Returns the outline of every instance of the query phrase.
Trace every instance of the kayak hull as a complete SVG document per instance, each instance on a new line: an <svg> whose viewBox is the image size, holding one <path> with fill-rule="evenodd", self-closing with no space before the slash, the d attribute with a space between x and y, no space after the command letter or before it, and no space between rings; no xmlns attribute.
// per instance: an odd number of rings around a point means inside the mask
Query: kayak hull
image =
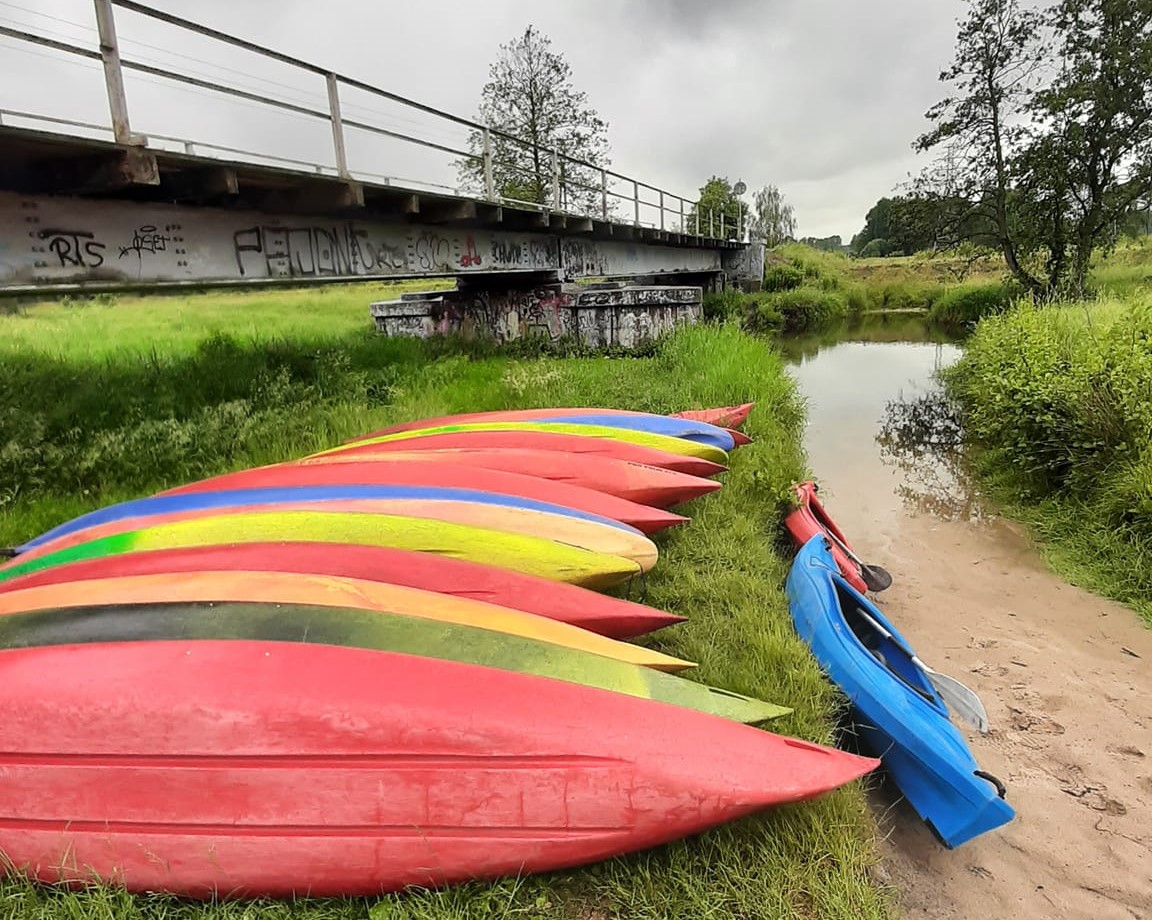
<svg viewBox="0 0 1152 920"><path fill-rule="evenodd" d="M18 557L0 567L0 583L24 574L71 562L137 551L229 544L283 542L354 544L419 552L505 568L528 575L593 588L608 587L640 573L640 566L628 559L592 552L547 540L433 520L377 514L347 514L319 511L286 511L269 509L263 512L234 512L150 526L47 553Z"/></svg>
<svg viewBox="0 0 1152 920"><path fill-rule="evenodd" d="M979 768L961 734L950 721L947 708L931 683L900 648L909 646L864 594L852 588L839 572L823 536L816 535L799 551L787 580L787 591L794 625L830 677L849 698L862 741L881 758L896 785L945 846L956 847L1013 819L1014 812L991 782L978 774ZM853 611L861 609L895 636L895 641L887 640Z"/></svg>
<svg viewBox="0 0 1152 920"><path fill-rule="evenodd" d="M40 538L21 548L20 558L33 558L98 539L158 525L244 512L269 513L313 510L333 514L381 515L457 525L518 535L629 559L646 572L656 564L658 551L654 543L639 531L612 522L587 519L503 503L432 497L437 490L409 489L430 497L412 498L371 497L388 495L391 490L385 487L307 488L295 489L260 489L169 495L127 503L123 508L105 509L88 516L87 526L62 525L58 536Z"/></svg>
<svg viewBox="0 0 1152 920"><path fill-rule="evenodd" d="M259 542L199 546L118 554L55 566L0 583L0 596L9 591L46 585L125 576L226 571L294 572L377 581L461 597L557 620L612 638L627 639L683 621L683 617L573 585L538 578L505 569L427 553L346 543Z"/></svg>
<svg viewBox="0 0 1152 920"><path fill-rule="evenodd" d="M336 646L417 655L533 675L674 704L738 721L756 722L786 714L790 709L598 654L459 623L402 616L356 608L294 604L174 601L168 602L49 608L0 616L0 650L27 647L100 643L193 640L262 640Z"/></svg>
<svg viewBox="0 0 1152 920"><path fill-rule="evenodd" d="M725 471L726 465L699 458L672 453L622 441L543 431L505 430L470 431L431 435L396 442L380 441L347 443L340 451L329 451L306 458L305 462L392 451L402 452L453 449L526 449L562 452L578 456L599 456L646 465L705 478Z"/></svg>
<svg viewBox="0 0 1152 920"><path fill-rule="evenodd" d="M190 602L257 603L353 608L397 616L475 627L548 643L646 667L675 672L692 664L644 647L614 640L550 619L473 600L411 588L346 577L238 570L234 571L185 572L175 579L171 573L108 577L27 587L0 593L0 616L64 607Z"/></svg>
<svg viewBox="0 0 1152 920"><path fill-rule="evenodd" d="M863 775L874 762L670 706L529 676L398 654L290 643L173 641L36 648L0 653L0 762L8 781L0 785L0 847L15 866L43 882L113 880L133 891L159 891L194 897L363 895L562 868L656 845L773 805L809 799Z"/></svg>
<svg viewBox="0 0 1152 920"><path fill-rule="evenodd" d="M663 416L658 414L627 410L591 407L563 407L484 411L420 419L397 424L367 433L346 443L420 428L491 421L538 421L566 417L597 416L614 416L618 418L686 420L724 428L738 428L745 420L753 405L686 411Z"/></svg>
<svg viewBox="0 0 1152 920"><path fill-rule="evenodd" d="M723 465L727 465L728 453L721 448L676 437L601 425L546 422L507 422L495 421L421 428L354 442L321 453L333 453L368 444L395 442L439 434L479 431L512 431L519 432L536 431L618 441L711 461Z"/></svg>
<svg viewBox="0 0 1152 920"><path fill-rule="evenodd" d="M627 501L663 509L695 499L719 490L723 485L714 480L638 463L593 455L534 449L502 448L457 448L417 451L346 452L308 458L299 462L304 465L365 462L429 463L433 462L526 475L605 493ZM646 522L634 520L625 522L636 526ZM641 527L646 532L653 532L651 527Z"/></svg>
<svg viewBox="0 0 1152 920"><path fill-rule="evenodd" d="M797 548L803 547L816 534L832 535L851 549L851 545L817 498L817 485L808 480L793 487L801 506L786 517L785 526ZM843 577L859 592L866 593L868 588L861 575L859 568L833 539L831 543L831 552Z"/></svg>
<svg viewBox="0 0 1152 920"><path fill-rule="evenodd" d="M682 516L579 486L542 479L533 475L414 459L404 463L363 461L332 463L286 463L238 471L183 485L159 494L165 496L245 489L353 486L383 486L464 489L556 505L626 524L645 533L652 533L686 521Z"/></svg>

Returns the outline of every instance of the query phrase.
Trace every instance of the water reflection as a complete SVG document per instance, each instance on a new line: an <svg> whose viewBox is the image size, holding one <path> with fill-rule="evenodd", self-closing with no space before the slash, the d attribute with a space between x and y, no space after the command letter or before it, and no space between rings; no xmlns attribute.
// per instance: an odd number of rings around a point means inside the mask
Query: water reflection
<svg viewBox="0 0 1152 920"><path fill-rule="evenodd" d="M934 388L913 399L899 398L888 402L876 441L879 446L881 463L897 468L903 476L894 490L907 507L946 520L982 520L985 516L964 452L962 423L956 406L934 380Z"/></svg>
<svg viewBox="0 0 1152 920"><path fill-rule="evenodd" d="M858 517L861 526L874 529L891 526L907 512L929 514L948 520L979 520L984 516L963 458L959 417L942 392L937 373L960 357L955 336L930 326L922 314L888 314L866 315L853 322L813 335L786 340L781 346L808 405L809 424L804 438L810 464L818 479L839 495L844 514Z"/></svg>

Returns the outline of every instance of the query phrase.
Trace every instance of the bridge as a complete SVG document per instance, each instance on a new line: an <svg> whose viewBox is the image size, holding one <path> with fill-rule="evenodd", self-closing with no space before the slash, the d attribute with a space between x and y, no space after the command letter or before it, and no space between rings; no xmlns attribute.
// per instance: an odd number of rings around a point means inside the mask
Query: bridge
<svg viewBox="0 0 1152 920"><path fill-rule="evenodd" d="M0 109L0 296L43 292L455 277L458 286L423 299L407 298L401 310L375 310L379 327L412 332L449 314L475 311L478 290L489 314L500 297L523 303L524 291L538 291L534 303L555 302L565 283L599 278L673 285L682 301L685 289L760 275L764 251L744 243L745 229L673 192L555 150L535 149L522 139L323 67L130 0L93 0L94 20L87 24L17 6L31 22L0 23L0 36L13 50L90 68L90 84L103 87L103 114L46 112L42 104ZM492 177L510 164L499 155L518 146L548 170L543 203L504 196ZM196 115L226 105L244 105L244 121L253 121L256 144L242 146L208 127L192 138L179 130ZM158 95L157 88L198 94L195 109ZM616 301L669 303L666 295L632 293ZM140 120L128 103L138 95L149 101ZM614 301L601 285L598 304Z"/></svg>

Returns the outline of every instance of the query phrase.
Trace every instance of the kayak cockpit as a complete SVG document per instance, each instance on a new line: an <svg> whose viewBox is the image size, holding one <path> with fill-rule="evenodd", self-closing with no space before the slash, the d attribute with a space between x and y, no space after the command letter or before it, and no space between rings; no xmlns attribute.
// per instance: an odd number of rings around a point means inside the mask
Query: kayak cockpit
<svg viewBox="0 0 1152 920"><path fill-rule="evenodd" d="M861 612L860 597L834 577L833 581L842 617L852 635L869 655L904 685L938 709L943 709L935 691L922 672L912 661L910 655L894 640L883 635ZM879 612L874 610L867 614L874 619L879 618Z"/></svg>

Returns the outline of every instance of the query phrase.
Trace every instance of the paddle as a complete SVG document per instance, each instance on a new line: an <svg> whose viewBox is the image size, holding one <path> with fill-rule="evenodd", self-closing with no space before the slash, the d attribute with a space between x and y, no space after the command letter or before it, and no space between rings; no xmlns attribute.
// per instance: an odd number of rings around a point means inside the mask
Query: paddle
<svg viewBox="0 0 1152 920"><path fill-rule="evenodd" d="M921 670L940 695L950 710L954 712L963 720L982 733L987 733L989 729L988 717L985 708L976 693L956 679L932 669L919 659L911 649L904 645L888 630L862 607L857 604L857 613L885 638L897 645L903 653L909 656L913 664Z"/></svg>
<svg viewBox="0 0 1152 920"><path fill-rule="evenodd" d="M885 568L878 566L869 565L860 560L847 545L834 534L827 530L826 535L836 543L859 568L862 580L871 591L878 593L890 587L893 581L891 574Z"/></svg>

